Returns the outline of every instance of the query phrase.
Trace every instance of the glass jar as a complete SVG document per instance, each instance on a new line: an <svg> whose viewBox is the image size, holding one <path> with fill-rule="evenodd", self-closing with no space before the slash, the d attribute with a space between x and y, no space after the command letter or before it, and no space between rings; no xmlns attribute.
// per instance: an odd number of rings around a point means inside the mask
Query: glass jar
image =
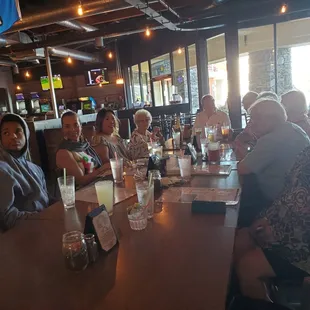
<svg viewBox="0 0 310 310"><path fill-rule="evenodd" d="M97 260L98 256L98 246L96 240L95 242L95 238L94 234L86 234L85 237L85 239L87 247L88 256L89 260L89 263L93 263Z"/></svg>
<svg viewBox="0 0 310 310"><path fill-rule="evenodd" d="M65 264L68 269L74 271L81 271L85 270L88 264L88 256L87 247L84 236L85 235L78 231L71 231L63 235L62 244L62 252L65 260Z"/></svg>

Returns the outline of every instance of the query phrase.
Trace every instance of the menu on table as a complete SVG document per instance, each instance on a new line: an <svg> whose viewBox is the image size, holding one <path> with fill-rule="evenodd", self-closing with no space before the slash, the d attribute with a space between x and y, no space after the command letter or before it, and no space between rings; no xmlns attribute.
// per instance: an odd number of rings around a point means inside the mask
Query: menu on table
<svg viewBox="0 0 310 310"><path fill-rule="evenodd" d="M230 189L206 188L179 187L172 187L163 191L163 195L156 201L163 202L167 202L190 203L195 200L198 201L225 202L229 206L237 205L239 202L241 192L240 188Z"/></svg>
<svg viewBox="0 0 310 310"><path fill-rule="evenodd" d="M93 203L98 203L95 186L93 185L86 187L81 189L76 192L76 200L81 201L83 201ZM135 189L131 189L115 187L114 190L114 205L115 205L132 197L137 194Z"/></svg>

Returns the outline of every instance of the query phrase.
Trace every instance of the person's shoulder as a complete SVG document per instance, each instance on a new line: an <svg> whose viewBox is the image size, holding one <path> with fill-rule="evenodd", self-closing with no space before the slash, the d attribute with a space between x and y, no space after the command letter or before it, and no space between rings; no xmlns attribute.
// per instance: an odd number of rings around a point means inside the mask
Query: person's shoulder
<svg viewBox="0 0 310 310"><path fill-rule="evenodd" d="M0 172L4 173L11 172L11 170L13 170L10 165L6 162L4 161L0 161Z"/></svg>
<svg viewBox="0 0 310 310"><path fill-rule="evenodd" d="M41 167L33 163L34 162L27 161L27 164L30 170L32 171L36 171L40 173L42 175L43 175L43 171Z"/></svg>
<svg viewBox="0 0 310 310"><path fill-rule="evenodd" d="M97 134L93 136L91 141L91 145L94 146L96 146L100 144L105 144L105 146L108 142L106 138L103 135Z"/></svg>
<svg viewBox="0 0 310 310"><path fill-rule="evenodd" d="M56 154L56 158L59 157L67 157L73 154L72 153L72 152L66 149L59 149Z"/></svg>

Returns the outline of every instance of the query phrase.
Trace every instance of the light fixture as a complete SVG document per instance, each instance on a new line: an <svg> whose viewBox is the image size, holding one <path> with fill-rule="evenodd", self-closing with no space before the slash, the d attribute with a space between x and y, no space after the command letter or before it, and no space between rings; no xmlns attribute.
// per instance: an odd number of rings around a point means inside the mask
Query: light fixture
<svg viewBox="0 0 310 310"><path fill-rule="evenodd" d="M182 48L180 46L177 51L179 53L177 54L182 54Z"/></svg>
<svg viewBox="0 0 310 310"><path fill-rule="evenodd" d="M30 75L29 71L26 71L25 73L25 77L28 78L30 77Z"/></svg>
<svg viewBox="0 0 310 310"><path fill-rule="evenodd" d="M72 64L72 58L69 56L68 55L67 62L68 64Z"/></svg>
<svg viewBox="0 0 310 310"><path fill-rule="evenodd" d="M122 76L121 67L120 61L118 48L117 43L115 40L115 46L116 62L116 83L117 85L121 85L124 84L124 80Z"/></svg>
<svg viewBox="0 0 310 310"><path fill-rule="evenodd" d="M119 78L116 80L116 84L120 85L124 84L124 79L123 78Z"/></svg>
<svg viewBox="0 0 310 310"><path fill-rule="evenodd" d="M145 31L145 35L146 37L150 37L151 36L151 32L149 28L147 27Z"/></svg>
<svg viewBox="0 0 310 310"><path fill-rule="evenodd" d="M78 15L81 16L84 14L83 7L81 1L80 1L77 11Z"/></svg>
<svg viewBox="0 0 310 310"><path fill-rule="evenodd" d="M110 51L108 54L108 58L111 59L113 58L113 53Z"/></svg>
<svg viewBox="0 0 310 310"><path fill-rule="evenodd" d="M288 8L287 4L283 4L281 7L280 12L280 14L285 14L286 13Z"/></svg>
<svg viewBox="0 0 310 310"><path fill-rule="evenodd" d="M17 90L21 90L21 88L18 84L16 88Z"/></svg>

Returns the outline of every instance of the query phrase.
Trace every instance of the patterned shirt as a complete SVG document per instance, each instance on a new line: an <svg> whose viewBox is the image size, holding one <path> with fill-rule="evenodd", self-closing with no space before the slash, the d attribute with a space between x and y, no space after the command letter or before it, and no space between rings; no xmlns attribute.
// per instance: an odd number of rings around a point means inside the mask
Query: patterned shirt
<svg viewBox="0 0 310 310"><path fill-rule="evenodd" d="M151 141L152 134L148 131L146 131L146 135L143 135L138 132L136 128L132 134L128 147L129 152L130 156L133 160L141 158L145 158L149 157L149 152L147 143Z"/></svg>

